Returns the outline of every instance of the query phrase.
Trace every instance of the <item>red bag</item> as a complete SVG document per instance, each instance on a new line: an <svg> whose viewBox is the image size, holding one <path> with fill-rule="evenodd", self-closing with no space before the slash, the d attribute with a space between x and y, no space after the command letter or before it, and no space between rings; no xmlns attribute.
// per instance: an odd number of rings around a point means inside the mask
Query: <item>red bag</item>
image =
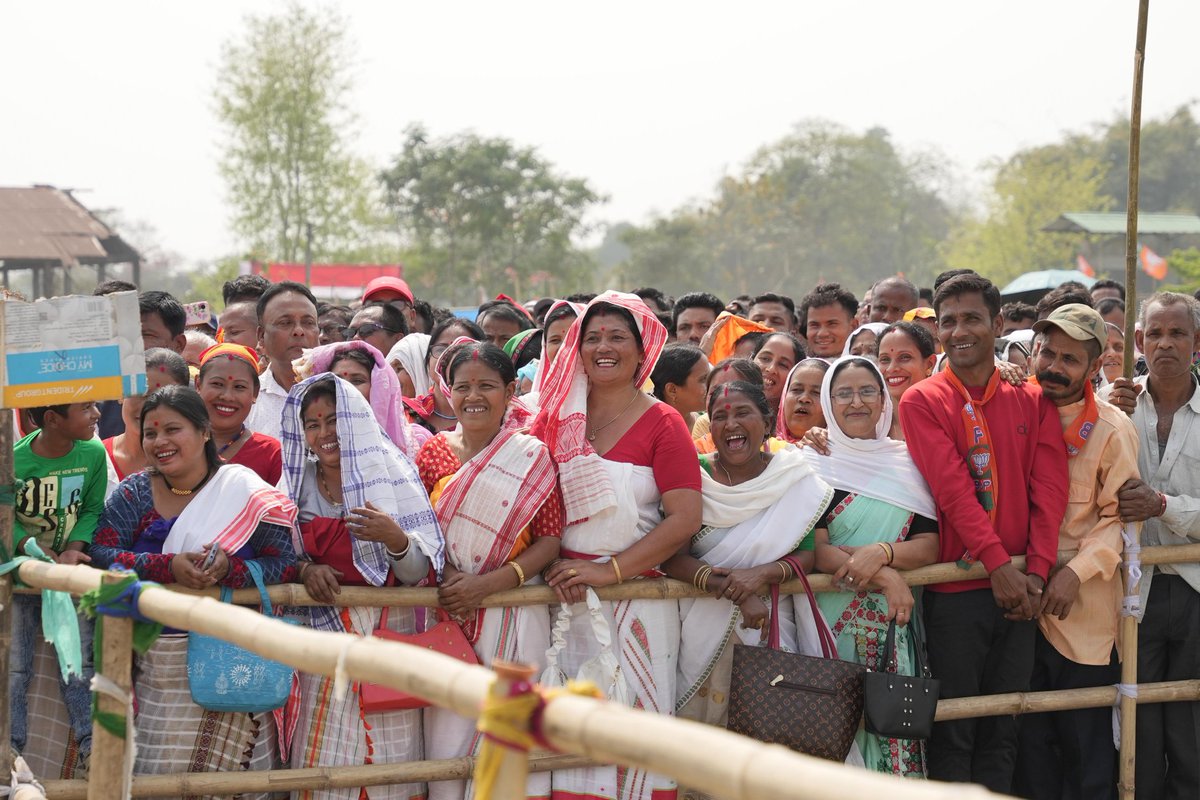
<svg viewBox="0 0 1200 800"><path fill-rule="evenodd" d="M411 634L398 633L387 629L388 608L384 606L378 628L372 633L375 637L430 649L469 664L478 665L479 660L471 644L467 639L461 627L438 609L439 622L423 633ZM428 701L387 686L363 682L360 687L360 697L365 713L372 713L384 711L422 708L431 705Z"/></svg>

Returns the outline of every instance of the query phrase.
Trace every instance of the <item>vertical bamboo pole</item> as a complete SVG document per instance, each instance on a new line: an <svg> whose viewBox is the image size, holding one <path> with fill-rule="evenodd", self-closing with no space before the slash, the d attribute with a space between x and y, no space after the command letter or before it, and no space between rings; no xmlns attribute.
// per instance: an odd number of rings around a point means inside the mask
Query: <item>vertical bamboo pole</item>
<svg viewBox="0 0 1200 800"><path fill-rule="evenodd" d="M491 796L485 800L524 800L526 796L529 753L503 747L502 760ZM519 682L532 680L535 670L532 666L496 661L490 666L497 675L489 690L490 698L497 700L508 698L512 687Z"/></svg>
<svg viewBox="0 0 1200 800"><path fill-rule="evenodd" d="M2 674L0 681L0 782L7 783L12 768L10 741L11 737L9 683L9 662L12 637L12 609L14 572L0 578L0 667ZM0 409L0 490L14 485L13 445L13 412L8 409ZM13 505L0 502L0 551L13 555L14 540L13 531ZM0 341L2 341L3 314L0 310Z"/></svg>
<svg viewBox="0 0 1200 800"><path fill-rule="evenodd" d="M88 780L88 800L125 800L127 788L125 771L126 749L132 746L133 729L127 729L125 738L117 737L98 724L93 723L93 741ZM126 692L131 691L132 647L132 619L97 615L97 635L103 632L101 663L96 665L98 673L106 677ZM99 711L126 716L126 707L114 698L100 692L97 697ZM124 578L114 573L106 573L102 579L105 585L118 582Z"/></svg>
<svg viewBox="0 0 1200 800"><path fill-rule="evenodd" d="M1135 49L1128 161L1126 256L1125 270L1126 300L1125 342L1131 346L1135 340L1137 258L1141 113L1142 91L1149 0L1139 0ZM1136 732L1137 700L1122 694L1119 700L1121 723L1119 775L1119 789L1121 800L1135 800ZM1126 615L1121 620L1122 642L1121 683L1128 685L1137 685L1138 625L1136 616ZM1132 379L1135 347L1128 346L1124 355L1123 374L1126 379ZM1136 595L1139 590L1138 583L1127 579L1126 595ZM1131 555L1126 553L1125 559L1127 568ZM1135 540L1141 539L1139 533L1135 531Z"/></svg>

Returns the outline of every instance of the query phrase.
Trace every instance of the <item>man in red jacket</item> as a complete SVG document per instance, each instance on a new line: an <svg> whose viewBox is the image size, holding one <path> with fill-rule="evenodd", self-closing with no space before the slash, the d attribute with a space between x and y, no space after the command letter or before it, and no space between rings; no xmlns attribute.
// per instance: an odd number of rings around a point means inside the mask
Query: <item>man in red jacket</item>
<svg viewBox="0 0 1200 800"><path fill-rule="evenodd" d="M911 455L930 486L938 508L941 562L956 562L965 569L982 560L990 577L930 586L923 599L930 667L940 681L943 698L1028 691L1034 659L1035 615L1047 576L1057 557L1058 533L1066 508L1068 481L1066 450L1056 407L1033 385L1012 386L1001 379L994 362L994 341L1002 329L999 292L989 281L975 274L954 277L938 288L934 300L939 334L950 367L907 391L900 402L901 422ZM995 716L936 724L928 749L929 777L940 780L974 782L1001 793L1010 792L1017 745L1017 723L1012 716ZM1011 556L1025 554L1028 575L1024 575L1011 563Z"/></svg>

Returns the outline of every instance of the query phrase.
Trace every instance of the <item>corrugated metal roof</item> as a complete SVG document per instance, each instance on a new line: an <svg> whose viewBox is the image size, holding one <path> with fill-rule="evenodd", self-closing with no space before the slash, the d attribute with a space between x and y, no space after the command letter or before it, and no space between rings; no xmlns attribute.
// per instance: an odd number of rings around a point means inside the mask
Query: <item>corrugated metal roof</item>
<svg viewBox="0 0 1200 800"><path fill-rule="evenodd" d="M1126 233L1126 213L1115 213L1072 212L1065 213L1040 230L1048 232L1061 232L1117 235ZM1168 214L1138 213L1138 230L1139 234L1180 235L1192 234L1200 236L1200 216L1184 214Z"/></svg>
<svg viewBox="0 0 1200 800"><path fill-rule="evenodd" d="M138 258L138 254L113 231L101 222L69 193L50 186L0 187L0 260L8 266L75 266L81 264L124 263Z"/></svg>

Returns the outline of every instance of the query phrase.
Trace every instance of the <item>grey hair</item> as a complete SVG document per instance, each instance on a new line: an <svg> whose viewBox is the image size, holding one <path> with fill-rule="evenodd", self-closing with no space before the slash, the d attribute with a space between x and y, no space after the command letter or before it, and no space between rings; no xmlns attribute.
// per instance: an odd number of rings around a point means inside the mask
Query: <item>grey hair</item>
<svg viewBox="0 0 1200 800"><path fill-rule="evenodd" d="M1156 303L1164 307L1168 307L1182 304L1189 310L1194 328L1200 331L1200 301L1190 295L1167 291L1158 291L1140 303L1138 321L1139 327L1144 328L1146 324L1147 313L1150 306Z"/></svg>

